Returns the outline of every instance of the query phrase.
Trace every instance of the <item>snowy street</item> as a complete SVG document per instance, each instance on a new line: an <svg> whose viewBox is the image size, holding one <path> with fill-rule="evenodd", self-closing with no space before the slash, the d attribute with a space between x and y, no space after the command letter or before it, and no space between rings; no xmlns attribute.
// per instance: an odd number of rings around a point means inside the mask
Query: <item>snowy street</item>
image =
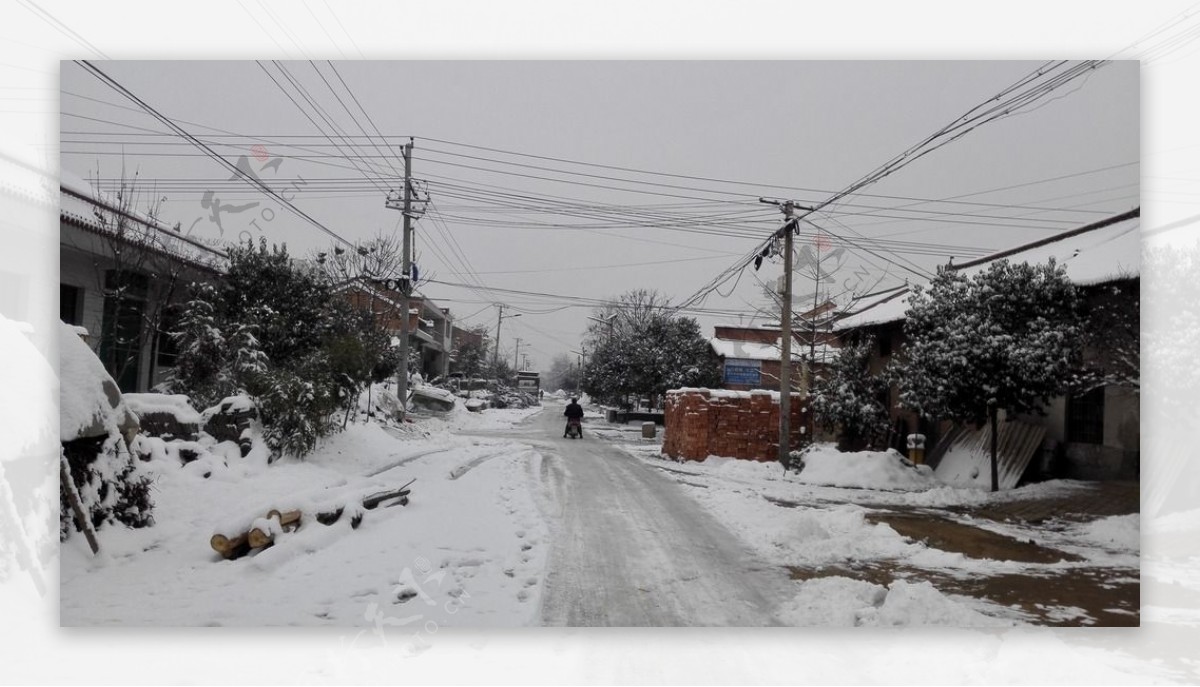
<svg viewBox="0 0 1200 687"><path fill-rule="evenodd" d="M666 475L649 467L594 433L595 422L585 423L583 440L562 439L561 404L548 404L546 410L532 419L523 431L544 437L531 441L541 454L542 502L552 517L551 546L542 616L546 625L593 626L750 626L774 624L771 600L786 580L779 569L770 569L713 516L684 494Z"/></svg>
<svg viewBox="0 0 1200 687"><path fill-rule="evenodd" d="M100 533L105 552L93 560L80 536L63 544L61 618L64 625L347 625L370 628L376 639L420 638L441 626L1086 625L1129 625L1138 622L1138 519L1136 489L1055 480L999 494L948 486L884 453L817 454L800 473L783 473L778 464L718 458L678 464L661 457L661 438L643 439L633 425L610 425L594 412L585 417L583 440L562 438L564 404L548 399L544 407L426 417L402 430L354 423L303 460L240 459L231 444L212 444L201 458L183 466L172 456L157 453L146 466L154 476L157 525L143 529L106 528ZM299 531L279 534L276 544L236 560L223 560L207 546L211 533L243 530L271 507L305 512ZM317 524L315 514L349 497L395 487L414 479L410 504L366 511L357 529L344 518L331 525ZM1069 515L1082 504L1093 512Z"/></svg>

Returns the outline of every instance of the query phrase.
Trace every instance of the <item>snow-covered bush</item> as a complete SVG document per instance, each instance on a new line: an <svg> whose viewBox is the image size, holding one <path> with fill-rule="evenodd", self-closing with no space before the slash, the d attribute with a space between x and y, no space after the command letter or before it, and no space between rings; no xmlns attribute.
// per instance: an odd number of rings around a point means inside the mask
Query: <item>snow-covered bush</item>
<svg viewBox="0 0 1200 687"><path fill-rule="evenodd" d="M319 438L342 427L331 415L341 409L348 419L363 388L394 375L400 361L390 339L369 313L359 311L334 295L324 274L289 257L286 247L247 244L229 250L229 268L213 285L195 285L175 336L181 349L175 374L168 386L170 392L188 394L198 407L208 407L231 395L250 395L258 406L264 427L263 437L275 454L303 455L312 449Z"/></svg>
<svg viewBox="0 0 1200 687"><path fill-rule="evenodd" d="M137 528L152 525L154 504L150 494L152 481L142 470L135 457L115 435L77 439L63 444L72 479L79 493L81 504L93 528L100 529L103 525L116 523L129 527ZM60 539L65 540L74 528L73 515L65 490L60 489Z"/></svg>
<svg viewBox="0 0 1200 687"><path fill-rule="evenodd" d="M274 368L263 375L261 381L262 387L256 398L264 427L263 438L275 454L286 454L298 457L303 456L314 448L318 439L337 429L337 425L330 420L338 404L337 398L328 382L328 374L322 370L320 361L312 361L296 370Z"/></svg>
<svg viewBox="0 0 1200 687"><path fill-rule="evenodd" d="M869 374L869 359L875 342L871 336L860 341L843 346L833 361L815 380L810 397L810 408L817 423L830 432L838 433L840 448L844 450L856 450L866 447L878 447L886 438L889 427L888 409L882 399L887 399L888 383L882 376Z"/></svg>

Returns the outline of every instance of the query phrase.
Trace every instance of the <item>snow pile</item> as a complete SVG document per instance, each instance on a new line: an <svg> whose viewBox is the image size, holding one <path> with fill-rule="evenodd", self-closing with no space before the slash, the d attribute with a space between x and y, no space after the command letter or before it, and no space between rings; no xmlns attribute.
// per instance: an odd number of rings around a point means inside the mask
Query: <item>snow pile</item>
<svg viewBox="0 0 1200 687"><path fill-rule="evenodd" d="M942 594L928 582L912 583L897 579L887 587L843 577L816 578L801 583L800 590L793 599L782 606L779 615L785 623L796 626L940 626L963 627L1012 627L1016 622L984 615Z"/></svg>
<svg viewBox="0 0 1200 687"><path fill-rule="evenodd" d="M1114 516L1103 518L1080 525L1074 533L1081 541L1113 549L1138 551L1140 547L1140 516L1136 514Z"/></svg>
<svg viewBox="0 0 1200 687"><path fill-rule="evenodd" d="M140 417L146 414L164 414L172 416L180 423L193 424L201 424L201 415L191 405L188 396L180 394L138 393L124 394L124 399L129 408Z"/></svg>
<svg viewBox="0 0 1200 687"><path fill-rule="evenodd" d="M60 383L60 439L65 442L82 437L93 437L116 433L120 429L138 423L124 403L117 386L95 354L74 332L72 327L60 323L59 339L60 345L59 375Z"/></svg>
<svg viewBox="0 0 1200 687"><path fill-rule="evenodd" d="M757 461L711 455L699 464L704 467L705 471L722 478L740 481L759 481L785 477L785 473L781 464L773 461Z"/></svg>
<svg viewBox="0 0 1200 687"><path fill-rule="evenodd" d="M893 449L883 452L866 451L853 453L843 453L828 445L818 445L801 452L799 480L811 484L870 489L890 489L906 491L923 491L942 485L928 466L913 464Z"/></svg>

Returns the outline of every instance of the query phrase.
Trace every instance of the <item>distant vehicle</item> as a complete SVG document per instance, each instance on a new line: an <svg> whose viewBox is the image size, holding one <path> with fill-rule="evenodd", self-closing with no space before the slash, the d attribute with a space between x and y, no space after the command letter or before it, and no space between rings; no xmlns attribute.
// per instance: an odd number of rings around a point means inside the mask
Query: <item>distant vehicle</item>
<svg viewBox="0 0 1200 687"><path fill-rule="evenodd" d="M517 373L517 387L519 391L525 392L531 394L536 398L539 394L540 386L540 376L539 372L521 371Z"/></svg>

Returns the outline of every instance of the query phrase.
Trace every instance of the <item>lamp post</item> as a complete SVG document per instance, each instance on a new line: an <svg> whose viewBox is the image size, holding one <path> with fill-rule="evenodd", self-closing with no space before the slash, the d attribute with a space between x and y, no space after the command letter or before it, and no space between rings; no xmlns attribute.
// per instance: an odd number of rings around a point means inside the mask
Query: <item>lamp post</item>
<svg viewBox="0 0 1200 687"><path fill-rule="evenodd" d="M587 318L602 324L606 324L608 328L608 340L610 344L613 336L613 328L614 322L619 313L614 313L605 318L601 318L590 316Z"/></svg>

